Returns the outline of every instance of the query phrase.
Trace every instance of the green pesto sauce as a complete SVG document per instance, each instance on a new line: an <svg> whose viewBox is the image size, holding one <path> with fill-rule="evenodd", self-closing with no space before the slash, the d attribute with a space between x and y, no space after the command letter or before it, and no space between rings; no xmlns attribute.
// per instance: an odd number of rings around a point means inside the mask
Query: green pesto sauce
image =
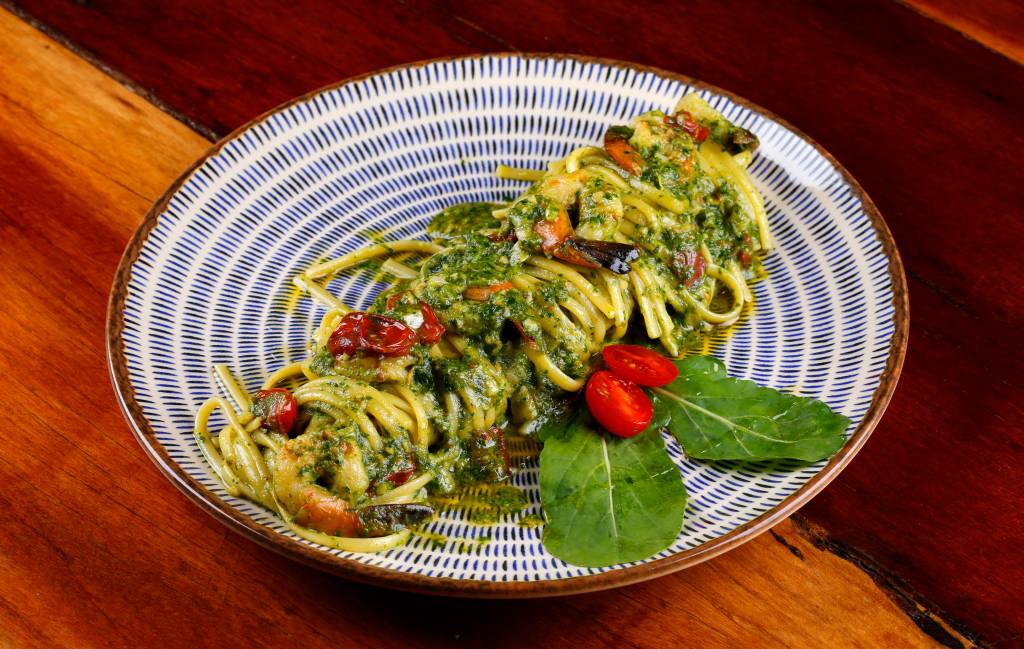
<svg viewBox="0 0 1024 649"><path fill-rule="evenodd" d="M474 539L453 539L443 535L431 533L416 529L412 529L412 535L426 540L429 544L435 548L445 550L449 549L460 554L471 554L479 551L490 543L493 538L489 535L482 535Z"/></svg>
<svg viewBox="0 0 1024 649"><path fill-rule="evenodd" d="M431 503L448 511L460 511L472 523L483 525L495 524L504 517L520 513L529 503L526 493L515 486L502 484L498 485L491 484L464 489L454 494L431 497Z"/></svg>
<svg viewBox="0 0 1024 649"><path fill-rule="evenodd" d="M443 535L431 533L416 529L412 529L412 536L426 539L432 546L438 549L442 549L446 548L449 541L449 538Z"/></svg>
<svg viewBox="0 0 1024 649"><path fill-rule="evenodd" d="M416 267L423 282L388 278L391 287L378 295L370 311L401 320L415 330L422 322L421 301L430 306L449 331L458 333L468 346L459 358L430 357L426 345L415 344L404 362L411 370L410 388L421 400L433 427L443 433L437 449L412 448L406 436L383 436L382 448L373 449L354 426L339 426L330 415L305 405L299 413L308 430L320 431L324 439L309 448L308 476L357 504L395 488L386 478L415 466L436 475L428 490L434 503L463 510L471 522L487 525L524 510L527 495L507 483L507 468L497 458L495 446L482 443L474 433L472 413L494 409L499 427L544 439L547 429L559 426L568 399L526 358L521 341L524 332L564 373L584 378L601 359L598 354L583 362L581 351L592 332L573 324L554 323L567 333L555 339L544 328L552 329L552 311L571 291L563 279L541 283L535 291L506 286L522 271L526 256L541 252L535 224L569 216L578 237L612 241L625 215L621 191L602 178L580 173L558 187L560 204L542 193L544 183L537 183L508 207L504 221L492 215L501 205L477 202L453 206L436 215L427 229L432 238L444 240L445 249ZM662 113L651 113L634 120L630 141L646 163L641 179L675 197L685 206L684 214L672 214L659 207L653 219L633 226L632 238L645 253L638 263L658 280L648 290L671 301L674 330L669 334L680 349L694 349L707 340L699 317L679 299L685 290L695 299L712 299L712 280L705 274L684 287L695 274L693 258L706 248L715 264L728 268L740 260L750 264L741 270L748 279L757 273L757 227L731 183L713 178L699 165L698 146L686 133L665 126ZM380 359L334 359L326 349L315 350L309 368L320 377L339 374L369 383L379 382ZM333 483L353 446L359 450L368 485L360 490ZM744 140L730 125L709 125L712 139ZM380 276L380 259L360 263L359 269ZM650 344L639 331L637 315L627 338ZM518 523L526 527L544 523L538 515L525 515ZM346 406L358 411L363 405L359 400L347 399ZM729 305L712 301L712 308L723 312ZM449 541L440 536L429 541L443 547ZM502 286L484 294L466 290ZM450 407L445 395L457 395L457 404ZM516 242L501 240L514 233Z"/></svg>
<svg viewBox="0 0 1024 649"><path fill-rule="evenodd" d="M515 288L493 293L486 301L464 300L456 300L443 309L443 318L464 336L480 337L487 348L494 350L500 347L502 329L506 322L514 320L522 321L534 314L534 308L527 296Z"/></svg>
<svg viewBox="0 0 1024 649"><path fill-rule="evenodd" d="M577 236L588 239L609 241L613 239L624 210L620 192L600 177L593 177L587 181L579 193L578 219L575 230Z"/></svg>
<svg viewBox="0 0 1024 649"><path fill-rule="evenodd" d="M524 257L534 253L540 249L540 238L534 229L534 225L541 221L552 221L559 217L559 207L551 200L539 194L536 188L531 188L510 207L508 214L508 225L517 237L517 251Z"/></svg>
<svg viewBox="0 0 1024 649"><path fill-rule="evenodd" d="M519 269L510 260L511 244L491 242L487 237L477 234L469 234L452 242L451 247L436 254L426 261L423 270L424 282L421 297L436 309L451 308L455 302L463 300L462 293L470 286L488 286L509 281Z"/></svg>
<svg viewBox="0 0 1024 649"><path fill-rule="evenodd" d="M526 528L531 528L544 525L545 521L540 515L534 514L529 514L524 516L518 521L517 525Z"/></svg>
<svg viewBox="0 0 1024 649"><path fill-rule="evenodd" d="M483 202L471 202L455 205L444 210L435 216L430 222L427 228L427 234L436 239L446 239L498 228L502 223L492 214L493 210L499 209L501 205Z"/></svg>

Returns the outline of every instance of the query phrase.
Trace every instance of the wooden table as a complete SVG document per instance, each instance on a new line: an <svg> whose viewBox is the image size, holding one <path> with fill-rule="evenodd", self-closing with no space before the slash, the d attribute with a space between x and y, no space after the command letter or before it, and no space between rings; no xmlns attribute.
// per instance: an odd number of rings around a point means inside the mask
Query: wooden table
<svg viewBox="0 0 1024 649"><path fill-rule="evenodd" d="M0 275L6 314L0 345L0 415L4 442L0 470L0 646L562 646L915 646L1024 645L1024 443L1022 439L1024 295L1018 277L1024 227L1022 15L1019 3L992 0L974 6L937 0L914 3L952 27L890 0L842 4L795 1L770 6L708 2L638 6L625 16L598 3L522 0L509 11L477 2L387 2L332 6L186 0L164 3L20 1L0 13ZM326 83L384 66L436 56L500 50L563 51L624 59L676 70L734 90L798 125L838 157L874 197L899 243L910 283L912 333L903 378L888 412L863 452L841 476L798 515L733 552L681 573L614 591L552 600L509 602L458 601L389 592L343 581L290 562L234 534L195 507L151 466L122 419L109 383L103 346L106 297L120 252L143 213L170 182L215 139L267 108Z"/></svg>

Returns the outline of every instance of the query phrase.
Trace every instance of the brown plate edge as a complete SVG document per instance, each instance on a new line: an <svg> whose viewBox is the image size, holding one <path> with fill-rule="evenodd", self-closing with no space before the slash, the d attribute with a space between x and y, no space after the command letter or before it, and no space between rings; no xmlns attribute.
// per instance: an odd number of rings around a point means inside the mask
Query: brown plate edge
<svg viewBox="0 0 1024 649"><path fill-rule="evenodd" d="M701 563L752 539L787 518L831 482L862 447L887 408L901 373L908 340L909 306L904 268L890 231L872 200L847 170L823 147L784 119L739 96L704 82L659 68L599 57L537 53L499 53L454 57L443 57L393 66L349 78L305 94L269 110L218 141L165 191L145 216L129 242L116 271L108 305L106 347L112 383L123 412L135 436L152 461L189 498L220 521L267 548L313 567L369 584L426 594L482 598L525 598L577 594L627 585L661 576ZM685 551L644 564L573 578L519 582L503 582L432 577L372 566L324 552L276 532L232 508L177 466L155 439L155 432L147 422L130 383L122 337L124 324L120 318L127 298L131 270L147 237L174 194L201 165L235 137L271 115L324 92L377 75L444 62L503 56L539 59L570 59L583 64L594 63L656 75L719 94L784 126L813 147L834 166L861 202L886 253L893 294L894 331L885 368L864 419L841 450L809 481L775 507L722 536Z"/></svg>

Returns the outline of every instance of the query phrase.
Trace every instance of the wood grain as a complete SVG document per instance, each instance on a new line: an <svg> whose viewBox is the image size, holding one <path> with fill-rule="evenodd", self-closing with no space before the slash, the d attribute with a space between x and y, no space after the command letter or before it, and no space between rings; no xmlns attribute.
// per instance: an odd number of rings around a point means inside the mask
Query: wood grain
<svg viewBox="0 0 1024 649"><path fill-rule="evenodd" d="M259 3L90 3L85 6L35 0L22 5L207 129L220 133L284 99L353 73L426 56L501 49L560 50L618 57L675 69L738 91L798 124L833 152L865 185L891 224L910 274L913 328L903 382L885 419L862 454L806 511L841 542L858 545L989 640L1010 643L1024 631L1018 588L1024 573L1019 547L1024 538L1021 447L1019 443L1022 298L1019 287L1006 284L1024 226L1014 218L1024 197L1014 156L1022 143L1016 123L1023 109L1021 68L900 6L878 1L848 7L797 2L758 11L725 3L641 7L625 29L619 16L601 6L523 2L516 13L462 3L283 8ZM0 523L4 585L0 590L0 639L82 645L176 638L202 645L194 626L215 613L222 632L247 633L250 618L268 643L304 628L320 640L343 632L370 643L370 633L339 619L339 611L390 630L382 643L419 642L374 611L392 596L310 573L235 537L193 508L148 465L115 411L102 364L102 307L119 250L148 203L203 147L202 140L81 62L4 17L0 49L0 223L5 239L3 287L14 307L0 349L7 384L3 430L25 429L31 447L0 456L0 478L17 487L0 497L12 515ZM613 593L534 604L453 603L403 596L426 640L441 644L509 625L540 644L568 639L573 622L588 630L592 644L700 637L712 646L779 632L773 616L792 610L785 632L812 634L820 616L832 637L806 635L793 644L900 644L905 621L883 597L810 585L782 603L776 591L754 589L747 572L730 568L742 553L768 553L753 571L783 584L793 568L772 562L773 539L767 536L704 567ZM877 627L849 629L842 610L868 602ZM852 589L864 575L841 561L835 577ZM232 596L231 585L254 582L255 601ZM710 583L719 570L734 590L714 590ZM31 416L14 417L23 402L40 403ZM758 598L774 604L765 615Z"/></svg>
<svg viewBox="0 0 1024 649"><path fill-rule="evenodd" d="M97 1L74 6L55 0L20 0L19 5L212 132L222 133L281 101L339 78L412 59L482 50L568 51L621 58L678 70L737 91L798 125L837 156L865 186L890 224L908 269L913 317L909 355L901 385L885 419L857 461L804 511L839 540L864 549L954 616L995 642L1024 635L1024 613L1017 586L1024 580L1024 554L1006 550L1024 544L1024 493L1024 449L1018 441L1024 394L1021 384L1024 296L1013 278L1024 225L1017 217L1024 195L1017 157L1024 141L1017 123L1024 112L1024 74L1021 67L902 5L881 0L846 4L794 0L756 9L744 3L635 4L626 22L614 7L591 3L524 0L512 12L470 2L365 3L330 6L307 2L285 8L273 3L182 1L164 4Z"/></svg>
<svg viewBox="0 0 1024 649"><path fill-rule="evenodd" d="M989 0L967 4L953 0L906 0L909 4L924 14L950 26L967 36L1020 63L1024 63L1024 4L1016 0Z"/></svg>
<svg viewBox="0 0 1024 649"><path fill-rule="evenodd" d="M313 571L252 544L203 514L151 467L118 413L106 376L102 326L108 285L123 245L140 216L178 172L207 147L205 140L6 12L0 11L0 204L0 219L6 254L0 257L0 287L8 303L7 332L0 340L0 422L22 442L8 446L0 460L0 482L11 487L0 494L5 515L0 522L0 646L225 646L244 640L248 646L317 645L395 647L565 645L673 646L698 637L703 646L935 646L891 595L854 564L821 547L821 532L802 530L790 522L721 559L671 577L607 593L533 602L456 602L365 587ZM968 642L925 611L924 619L958 642Z"/></svg>

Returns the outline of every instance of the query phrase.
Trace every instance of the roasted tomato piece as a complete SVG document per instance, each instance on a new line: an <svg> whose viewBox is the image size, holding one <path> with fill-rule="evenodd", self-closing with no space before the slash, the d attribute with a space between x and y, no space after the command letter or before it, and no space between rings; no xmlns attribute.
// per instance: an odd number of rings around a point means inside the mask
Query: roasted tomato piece
<svg viewBox="0 0 1024 649"><path fill-rule="evenodd" d="M422 342L429 345L437 343L444 334L446 329L440 322L432 308L424 302L420 300L419 305L423 318L423 322L417 330L417 334Z"/></svg>
<svg viewBox="0 0 1024 649"><path fill-rule="evenodd" d="M330 353L336 357L342 355L353 355L361 349L361 342L364 338L367 321L365 312L350 312L343 317L329 338L327 346Z"/></svg>
<svg viewBox="0 0 1024 649"><path fill-rule="evenodd" d="M402 485L409 480L416 471L417 465L415 456L411 455L398 462L398 466L394 466L392 472L386 476L386 480L396 486Z"/></svg>
<svg viewBox="0 0 1024 649"><path fill-rule="evenodd" d="M297 415L298 407L295 397L286 388L273 388L257 391L253 396L251 412L262 419L262 426L266 429L286 436L291 432Z"/></svg>
<svg viewBox="0 0 1024 649"><path fill-rule="evenodd" d="M416 332L403 322L392 318L375 314L367 314L368 323L365 329L365 336L363 342L364 349L388 356L398 356L406 354L418 340Z"/></svg>
<svg viewBox="0 0 1024 649"><path fill-rule="evenodd" d="M387 298L385 306L388 311L393 310L396 305L403 297L408 291L402 291L397 293L393 294Z"/></svg>
<svg viewBox="0 0 1024 649"><path fill-rule="evenodd" d="M671 117L666 116L664 120L667 125L684 130L698 143L705 141L710 133L709 129L697 123L689 112L683 111Z"/></svg>
<svg viewBox="0 0 1024 649"><path fill-rule="evenodd" d="M330 336L327 346L332 355L352 355L359 351L368 351L389 356L399 356L408 352L418 339L417 333L403 322L389 317L361 312L352 312L345 315Z"/></svg>
<svg viewBox="0 0 1024 649"><path fill-rule="evenodd" d="M685 287L690 288L704 276L706 265L704 257L700 252L694 249L687 249L677 252L674 256L671 263L671 268L676 276L683 281Z"/></svg>
<svg viewBox="0 0 1024 649"><path fill-rule="evenodd" d="M510 470L509 457L503 430L497 426L486 430L475 433L467 442L467 449L470 457L472 474L479 480L489 482L498 482L508 479L511 474Z"/></svg>

